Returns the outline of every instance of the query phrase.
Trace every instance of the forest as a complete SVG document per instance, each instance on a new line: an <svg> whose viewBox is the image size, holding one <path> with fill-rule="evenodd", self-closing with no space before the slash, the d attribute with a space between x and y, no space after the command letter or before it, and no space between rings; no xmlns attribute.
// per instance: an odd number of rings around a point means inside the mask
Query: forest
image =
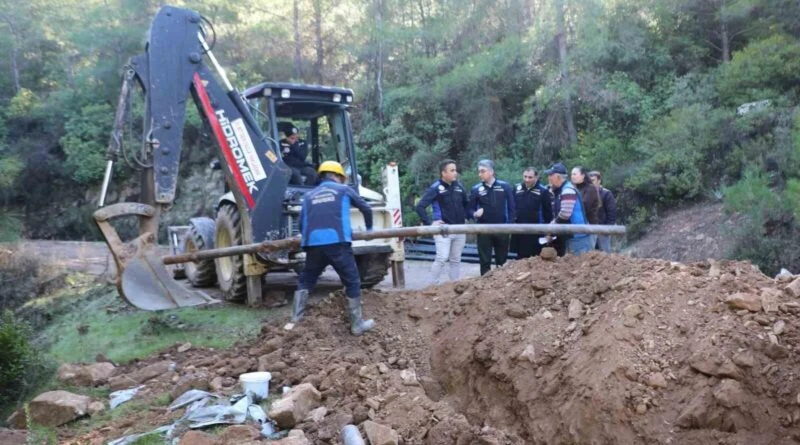
<svg viewBox="0 0 800 445"><path fill-rule="evenodd" d="M172 4L197 10L213 24L217 35L215 53L238 89L263 81L287 81L344 86L355 90L354 123L361 172L368 187L380 183L380 168L391 160L400 162L406 225L419 223L410 208L425 186L437 177L435 164L445 156L456 159L467 187L477 181L475 162L484 156L496 160L498 177L517 182L524 166L542 168L556 161L603 171L604 185L615 193L632 241L666 210L696 203L723 201L726 211L742 215L744 221L731 231L731 258L750 259L770 274L784 267L800 272L800 116L798 105L800 74L800 3L795 0L250 0L238 1L177 1ZM128 58L142 52L151 19L164 2L149 0L0 0L0 236L4 241L16 238L99 239L89 218L96 205L121 80ZM187 124L182 175L205 168L215 155L208 131L195 113ZM119 170L118 178L131 178L133 173Z"/></svg>

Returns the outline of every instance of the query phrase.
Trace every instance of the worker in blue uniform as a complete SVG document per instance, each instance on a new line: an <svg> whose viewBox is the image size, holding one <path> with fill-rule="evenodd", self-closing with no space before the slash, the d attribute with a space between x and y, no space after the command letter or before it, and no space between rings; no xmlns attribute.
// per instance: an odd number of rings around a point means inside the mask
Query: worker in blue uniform
<svg viewBox="0 0 800 445"><path fill-rule="evenodd" d="M374 319L364 320L362 316L360 277L351 245L352 235L350 216L350 207L354 206L363 214L367 231L372 230L372 213L368 204L361 198L353 187L344 184L346 177L342 165L334 161L326 161L321 164L318 170L322 183L304 195L300 217L301 245L306 254L305 267L298 279L297 290L294 295L292 313L292 322L297 323L302 319L310 290L313 291L319 277L327 265L332 265L343 283L347 297L351 331L352 335L359 335L375 327Z"/></svg>

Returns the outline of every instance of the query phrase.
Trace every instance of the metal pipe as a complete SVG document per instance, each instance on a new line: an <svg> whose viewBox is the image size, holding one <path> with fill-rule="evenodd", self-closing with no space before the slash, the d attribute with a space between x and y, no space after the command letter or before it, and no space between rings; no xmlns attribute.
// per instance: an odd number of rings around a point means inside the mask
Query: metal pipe
<svg viewBox="0 0 800 445"><path fill-rule="evenodd" d="M109 159L107 163L104 175L99 202L97 206L102 208L104 206L108 188L112 173L113 161Z"/></svg>
<svg viewBox="0 0 800 445"><path fill-rule="evenodd" d="M394 228L371 231L357 231L352 234L352 240L367 240L431 235L468 234L548 234L552 235L579 234L623 235L626 230L625 226L613 225L581 225L559 224L480 224L448 225L438 225ZM164 264L174 264L261 252L274 252L286 250L298 250L300 246L300 236L278 240L269 240L253 244L191 252L177 255L166 256L162 258Z"/></svg>

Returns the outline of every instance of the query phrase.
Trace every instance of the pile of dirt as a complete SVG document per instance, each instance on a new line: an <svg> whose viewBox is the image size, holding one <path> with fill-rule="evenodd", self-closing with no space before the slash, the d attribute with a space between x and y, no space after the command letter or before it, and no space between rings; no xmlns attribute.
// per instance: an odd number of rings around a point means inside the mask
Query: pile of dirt
<svg viewBox="0 0 800 445"><path fill-rule="evenodd" d="M312 443L337 443L341 425L371 420L396 430L404 444L505 444L614 443L619 444L794 443L800 439L800 354L800 279L771 280L746 262L720 262L685 264L596 253L547 262L537 258L515 262L484 276L414 292L365 292L365 314L377 320L377 329L359 338L348 334L343 296L337 293L312 302L305 320L289 332L276 323L263 326L261 340L224 351L173 348L148 360L129 366L127 372L164 359L178 364L174 370L146 383L145 395L174 391L175 384L191 378L210 381L212 388L226 394L238 391L235 379L242 372L264 369L273 372L272 392L280 393L281 387L309 383L320 391L324 414L295 424ZM91 438L111 439L150 428L175 417L151 411L127 415L90 433Z"/></svg>

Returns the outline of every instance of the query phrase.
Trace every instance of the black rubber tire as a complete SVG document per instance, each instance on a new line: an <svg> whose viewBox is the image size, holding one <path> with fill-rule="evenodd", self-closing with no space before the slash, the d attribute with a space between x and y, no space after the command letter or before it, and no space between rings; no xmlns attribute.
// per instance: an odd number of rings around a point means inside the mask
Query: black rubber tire
<svg viewBox="0 0 800 445"><path fill-rule="evenodd" d="M242 256L229 256L215 259L217 281L226 301L240 302L245 300L247 295L247 279L244 273L244 261ZM237 207L231 204L222 204L217 212L215 236L215 248L221 248L241 245L240 217Z"/></svg>
<svg viewBox="0 0 800 445"><path fill-rule="evenodd" d="M215 232L215 223L213 219L209 218L193 218L188 229L184 235L182 243L182 251L185 253L197 251L212 249L214 244L208 245L205 240L213 240ZM195 287L209 287L214 285L217 280L214 260L202 260L195 262L185 263L184 268L187 280Z"/></svg>
<svg viewBox="0 0 800 445"><path fill-rule="evenodd" d="M375 254L366 254L356 256L356 263L358 268L361 284L361 288L371 288L383 281L389 270L389 264L391 253L379 253Z"/></svg>

